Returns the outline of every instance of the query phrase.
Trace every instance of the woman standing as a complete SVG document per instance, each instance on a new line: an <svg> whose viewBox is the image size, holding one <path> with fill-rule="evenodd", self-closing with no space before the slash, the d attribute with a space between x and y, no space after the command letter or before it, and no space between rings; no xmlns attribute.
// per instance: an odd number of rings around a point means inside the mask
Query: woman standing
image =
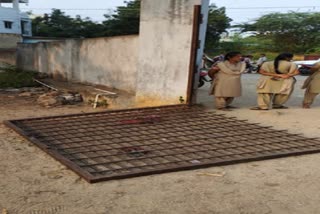
<svg viewBox="0 0 320 214"><path fill-rule="evenodd" d="M257 87L258 99L257 97L258 106L250 109L253 110L268 110L271 103L274 109L284 109L289 108L283 105L289 98L293 90L296 81L293 76L300 74L295 63L289 61L291 61L294 55L290 53L282 53L276 57L274 61L271 61L263 63L259 71L262 76L258 82Z"/></svg>
<svg viewBox="0 0 320 214"><path fill-rule="evenodd" d="M302 89L306 89L303 102L303 108L310 108L310 106L313 102L315 98L320 92L320 62L317 62L310 70L314 73L306 79L303 86L302 85Z"/></svg>
<svg viewBox="0 0 320 214"><path fill-rule="evenodd" d="M226 54L223 62L219 62L216 66L212 68L216 73L213 80L212 87L209 94L214 95L215 97L215 105L217 109L222 110L228 110L232 107L230 105L234 99L234 97L238 97L241 96L241 75L245 70L246 66L245 63L241 62L241 56L240 52L230 52Z"/></svg>

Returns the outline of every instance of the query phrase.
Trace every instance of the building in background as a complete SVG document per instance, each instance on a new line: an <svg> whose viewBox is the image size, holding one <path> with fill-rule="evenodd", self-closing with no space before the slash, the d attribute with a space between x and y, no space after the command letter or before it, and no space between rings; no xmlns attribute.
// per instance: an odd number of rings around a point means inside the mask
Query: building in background
<svg viewBox="0 0 320 214"><path fill-rule="evenodd" d="M32 29L31 20L27 13L21 12L19 8L19 4L24 3L28 3L29 0L0 0L0 48L12 48L16 47L17 42L21 42L24 36L32 36Z"/></svg>
<svg viewBox="0 0 320 214"><path fill-rule="evenodd" d="M228 28L226 32L222 33L221 36L220 42L233 42L235 38L244 38L257 35L257 32L255 31L250 31L242 32L241 28L235 27L230 27L232 28Z"/></svg>

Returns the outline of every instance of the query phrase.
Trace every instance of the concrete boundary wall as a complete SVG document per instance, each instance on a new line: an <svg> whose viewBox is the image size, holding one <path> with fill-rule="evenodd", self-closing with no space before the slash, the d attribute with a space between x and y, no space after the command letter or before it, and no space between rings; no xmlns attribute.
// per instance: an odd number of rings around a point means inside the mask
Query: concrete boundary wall
<svg viewBox="0 0 320 214"><path fill-rule="evenodd" d="M201 61L205 32L206 14L210 0L142 0L141 4L140 25L139 35L77 40L72 39L58 42L31 44L22 44L18 46L17 65L28 69L32 68L51 75L56 79L103 85L135 93L135 106L155 106L177 104L188 99L188 79L195 71L190 71L190 59L192 47L194 9L194 5L202 5L203 23L199 33L200 46L196 54Z"/></svg>
<svg viewBox="0 0 320 214"><path fill-rule="evenodd" d="M4 33L0 33L0 49L5 49L16 48L17 44L18 43L22 41L22 39L21 35L16 34ZM0 25L3 24L0 19Z"/></svg>
<svg viewBox="0 0 320 214"><path fill-rule="evenodd" d="M68 39L64 41L52 42L48 43L44 42L33 44L19 44L17 54L17 64L20 68L37 70L43 73L47 73L55 79L61 80L103 85L131 92L135 92L136 88L137 64L138 56L138 35L124 36L87 39Z"/></svg>
<svg viewBox="0 0 320 214"><path fill-rule="evenodd" d="M0 63L5 63L13 65L17 64L16 63L16 49L0 49Z"/></svg>

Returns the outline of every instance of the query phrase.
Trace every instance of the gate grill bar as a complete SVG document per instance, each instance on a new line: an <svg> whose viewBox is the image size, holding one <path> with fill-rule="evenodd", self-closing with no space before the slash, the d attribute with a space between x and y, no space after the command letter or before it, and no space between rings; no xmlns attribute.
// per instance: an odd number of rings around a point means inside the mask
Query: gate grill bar
<svg viewBox="0 0 320 214"><path fill-rule="evenodd" d="M110 111L71 115L5 121L6 125L14 130L77 173L89 182L94 182L131 177L189 169L259 160L320 152L320 143L319 139L305 137L295 134L291 134L284 130L275 130L270 127L263 126L212 112L208 112L197 106L176 105L171 106Z"/></svg>

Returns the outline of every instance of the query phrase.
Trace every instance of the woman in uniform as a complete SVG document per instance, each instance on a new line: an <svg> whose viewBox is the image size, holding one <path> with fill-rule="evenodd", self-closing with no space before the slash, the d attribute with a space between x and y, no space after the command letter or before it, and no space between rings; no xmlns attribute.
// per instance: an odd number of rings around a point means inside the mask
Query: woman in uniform
<svg viewBox="0 0 320 214"><path fill-rule="evenodd" d="M302 89L306 89L303 102L303 108L310 108L310 106L313 102L315 98L320 92L320 62L319 62L312 66L310 70L314 73L306 79L303 86L302 85Z"/></svg>
<svg viewBox="0 0 320 214"><path fill-rule="evenodd" d="M296 80L293 76L300 74L295 63L291 62L294 54L288 53L282 53L276 57L274 61L264 62L258 72L262 75L258 82L257 87L257 91L258 95L257 100L258 106L250 109L253 110L268 110L271 104L273 109L284 109L289 108L283 105L289 99L291 94L293 91Z"/></svg>
<svg viewBox="0 0 320 214"><path fill-rule="evenodd" d="M246 67L245 63L241 62L241 56L240 52L230 52L225 55L224 61L217 63L218 64L211 69L216 72L209 94L216 96L215 97L215 105L217 109L222 110L230 110L231 106L230 105L235 97L241 96L241 74L245 71L245 67Z"/></svg>

